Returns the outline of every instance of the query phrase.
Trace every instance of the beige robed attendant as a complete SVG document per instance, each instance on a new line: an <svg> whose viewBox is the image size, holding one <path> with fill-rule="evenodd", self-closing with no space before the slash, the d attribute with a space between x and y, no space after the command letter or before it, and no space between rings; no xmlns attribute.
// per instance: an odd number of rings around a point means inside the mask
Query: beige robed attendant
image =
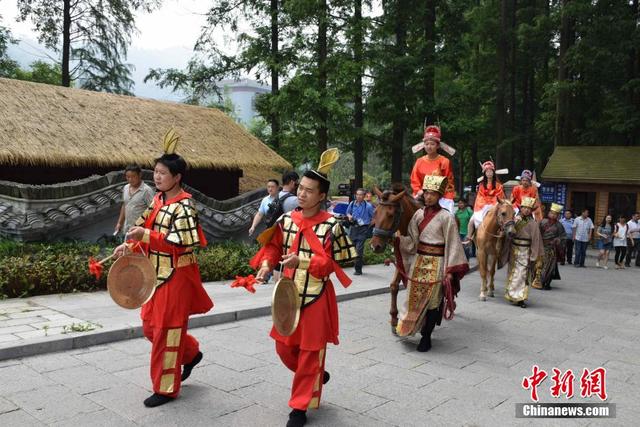
<svg viewBox="0 0 640 427"><path fill-rule="evenodd" d="M413 335L421 330L427 310L435 310L441 307L443 300L443 280L448 273L452 274L457 285L460 279L468 270L468 264L460 239L454 216L446 210L437 207L418 210L411 219L408 230L408 236L400 236L400 248L403 253L415 255L408 274L411 279L408 283L406 299L399 311L399 321L397 327L397 333L401 336Z"/></svg>
<svg viewBox="0 0 640 427"><path fill-rule="evenodd" d="M540 274L542 257L544 253L543 243L538 224L531 215L526 217L517 217L515 228L516 228L516 234L504 248L503 252L501 266L508 263L507 282L505 289L505 299L511 302L516 303L527 300L530 287L536 276Z"/></svg>

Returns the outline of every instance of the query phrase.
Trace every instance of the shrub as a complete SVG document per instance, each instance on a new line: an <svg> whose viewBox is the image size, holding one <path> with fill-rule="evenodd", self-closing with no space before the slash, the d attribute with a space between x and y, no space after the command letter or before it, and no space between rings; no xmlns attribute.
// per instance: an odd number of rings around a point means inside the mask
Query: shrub
<svg viewBox="0 0 640 427"><path fill-rule="evenodd" d="M0 240L0 298L24 297L49 294L93 291L106 289L106 277L112 261L104 263L104 273L98 281L88 271L88 259L92 256L99 259L111 255L113 248L85 242L28 243ZM237 275L245 276L254 272L249 265L249 260L258 252L259 246L230 241L210 245L197 251L202 281L219 281L233 279ZM375 254L365 245L365 264L373 264L382 263L385 258L391 256L389 248L384 254Z"/></svg>

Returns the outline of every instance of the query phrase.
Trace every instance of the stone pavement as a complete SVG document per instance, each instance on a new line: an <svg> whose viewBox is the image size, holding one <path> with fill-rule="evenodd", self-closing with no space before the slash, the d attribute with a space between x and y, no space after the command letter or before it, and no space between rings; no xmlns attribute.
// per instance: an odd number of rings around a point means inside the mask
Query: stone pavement
<svg viewBox="0 0 640 427"><path fill-rule="evenodd" d="M51 295L0 301L0 360L83 347L142 336L139 310L126 310L116 305L106 291L101 292ZM258 286L256 294L252 294L241 288L230 289L230 281L205 283L205 288L215 301L214 310L206 314L193 317L190 322L191 327L208 326L263 315L270 313L271 294L273 289L270 285ZM393 266L374 265L364 267L365 275L352 277L353 283L347 290L334 280L339 301L387 292Z"/></svg>
<svg viewBox="0 0 640 427"><path fill-rule="evenodd" d="M417 338L402 339L391 335L388 323L389 295L380 295L340 302L341 345L328 347L327 366L333 377L324 389L322 409L309 412L309 426L384 426L465 425L474 426L551 425L637 425L640 414L640 403L637 398L640 374L640 269L610 270L561 267L562 281L555 282L553 291L531 290L529 308L523 309L509 304L499 296L486 302L478 302L479 278L476 272L464 280L455 318L434 331L434 348L425 354L414 351ZM205 358L184 385L179 399L160 408L146 409L141 402L149 393L148 363L150 344L141 338L63 352L0 362L0 426L54 425L59 426L176 426L285 426L291 374L278 361L269 335L270 317L258 317L192 330L201 343ZM604 366L607 370L606 387L609 402L617 404L617 418L609 420L595 419L515 419L515 403L529 402L529 392L520 386L523 377L530 376L534 363L551 374L552 367L574 370L576 395L570 401L563 397L555 401L581 403L598 400L580 398L580 371ZM542 402L551 402L549 377L538 390ZM498 273L497 296L503 292L504 270Z"/></svg>

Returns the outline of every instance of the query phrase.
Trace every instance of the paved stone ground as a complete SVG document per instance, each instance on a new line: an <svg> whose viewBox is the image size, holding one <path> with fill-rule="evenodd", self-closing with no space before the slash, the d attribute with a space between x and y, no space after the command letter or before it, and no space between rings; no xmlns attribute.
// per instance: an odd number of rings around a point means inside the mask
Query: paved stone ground
<svg viewBox="0 0 640 427"><path fill-rule="evenodd" d="M401 339L391 335L388 323L388 294L341 302L341 345L328 349L327 368L333 376L324 391L322 408L309 414L309 426L538 425L637 425L640 413L637 391L640 381L640 269L615 270L581 269L566 266L560 271L565 280L557 282L551 292L531 290L529 309L512 306L499 297L486 302L478 302L479 280L477 272L464 281L456 318L435 330L433 350L425 354L415 352L417 338ZM279 362L267 334L271 320L262 317L192 330L201 341L205 358L185 384L179 399L160 408L145 409L141 401L149 395L148 362L149 343L140 339L46 355L0 362L0 426L58 425L63 426L199 425L230 426L284 426L291 375ZM579 398L579 371L604 366L607 370L608 401L617 404L617 418L612 420L515 419L515 403L529 401L529 393L520 386L523 376L529 376L534 363L551 373L553 367L577 372L575 404L592 400ZM539 390L542 401L551 401L548 379ZM503 293L504 271L498 274L497 294Z"/></svg>

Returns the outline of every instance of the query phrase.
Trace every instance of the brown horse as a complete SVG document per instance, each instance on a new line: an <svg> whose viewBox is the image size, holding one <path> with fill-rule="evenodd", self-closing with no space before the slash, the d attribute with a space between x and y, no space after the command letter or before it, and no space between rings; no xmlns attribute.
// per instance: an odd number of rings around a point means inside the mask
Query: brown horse
<svg viewBox="0 0 640 427"><path fill-rule="evenodd" d="M393 242L397 230L403 235L407 236L409 223L415 212L421 207L406 191L402 184L394 184L393 189L382 192L375 186L374 190L379 200L379 202L374 214L373 222L374 226L373 231L373 236L370 242L371 249L377 253L384 251L387 243ZM399 283L402 278L399 269L404 267L396 265L395 273L390 284L391 298L391 303L390 310L392 331L395 333L395 329L398 321L398 312L397 299L399 288Z"/></svg>
<svg viewBox="0 0 640 427"><path fill-rule="evenodd" d="M478 229L475 233L474 239L477 247L477 260L482 281L479 299L486 302L486 296L494 297L494 277L497 263L500 256L501 249L505 233L510 237L515 234L515 212L511 203L504 199L498 199L498 203L492 208L487 213ZM491 279L487 288L487 283L488 275Z"/></svg>

